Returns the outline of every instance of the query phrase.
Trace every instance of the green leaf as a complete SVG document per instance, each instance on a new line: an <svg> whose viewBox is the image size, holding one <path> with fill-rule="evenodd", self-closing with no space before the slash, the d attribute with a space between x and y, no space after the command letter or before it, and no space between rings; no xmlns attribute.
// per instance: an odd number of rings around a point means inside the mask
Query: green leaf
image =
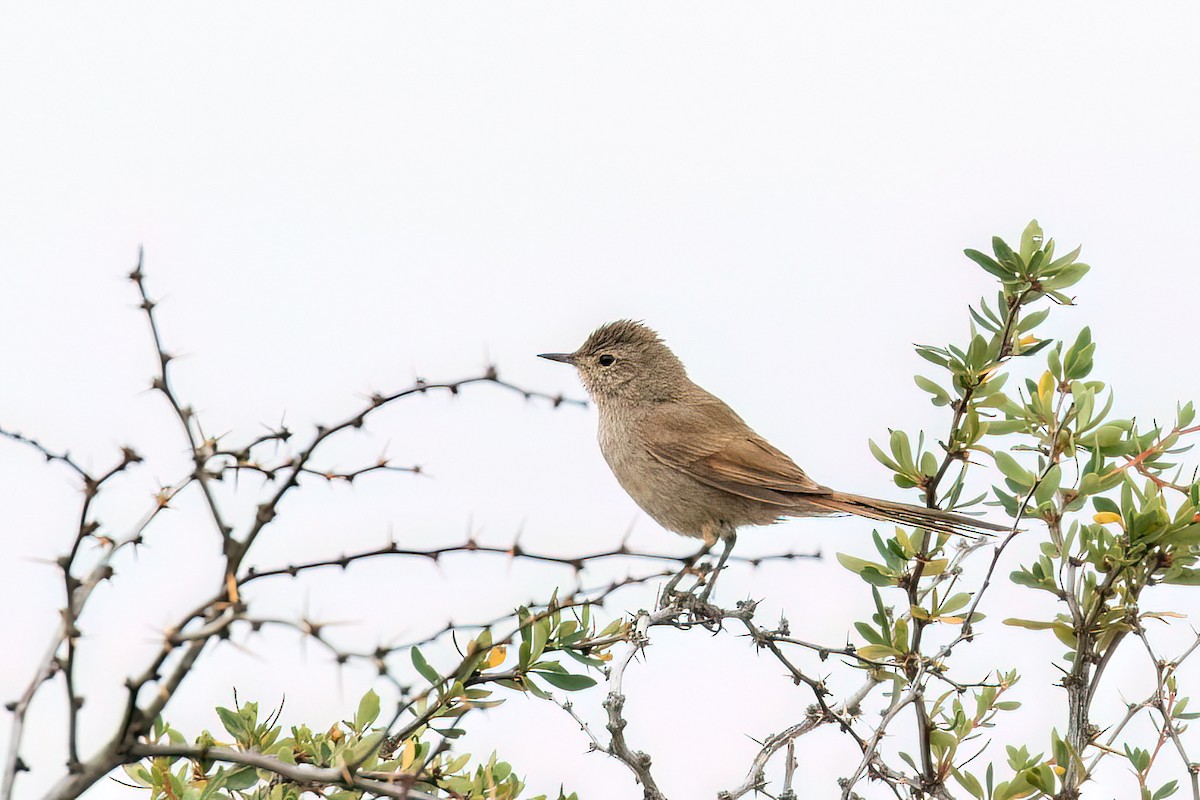
<svg viewBox="0 0 1200 800"><path fill-rule="evenodd" d="M901 430L893 430L890 436L890 448L904 472L911 472L915 470L915 465L913 459L911 445L907 434Z"/></svg>
<svg viewBox="0 0 1200 800"><path fill-rule="evenodd" d="M529 662L534 662L538 660L544 651L549 639L551 632L551 624L548 618L544 617L534 622L532 628L530 642Z"/></svg>
<svg viewBox="0 0 1200 800"><path fill-rule="evenodd" d="M592 687L597 683L596 679L585 675L567 674L539 670L535 670L540 677L553 686L566 691L577 691Z"/></svg>
<svg viewBox="0 0 1200 800"><path fill-rule="evenodd" d="M1081 245L1069 253L1051 262L1042 274L1049 275L1053 274L1062 268L1074 262L1078 258L1081 253Z"/></svg>
<svg viewBox="0 0 1200 800"><path fill-rule="evenodd" d="M1165 583L1179 585L1200 585L1200 569L1186 568L1179 568L1179 572L1174 574L1169 574L1161 580Z"/></svg>
<svg viewBox="0 0 1200 800"><path fill-rule="evenodd" d="M1021 318L1016 327L1016 333L1025 333L1032 330L1042 323L1048 316L1050 312L1049 308L1030 313Z"/></svg>
<svg viewBox="0 0 1200 800"><path fill-rule="evenodd" d="M915 375L914 379L917 386L933 395L931 401L934 405L939 407L948 405L951 401L950 395L940 386L932 380L920 375Z"/></svg>
<svg viewBox="0 0 1200 800"><path fill-rule="evenodd" d="M1163 537L1161 544L1168 544L1180 547L1189 547L1195 545L1200 544L1200 523L1192 523Z"/></svg>
<svg viewBox="0 0 1200 800"><path fill-rule="evenodd" d="M947 367L950 361L936 349L926 346L918 346L915 348L918 355L936 365L942 367Z"/></svg>
<svg viewBox="0 0 1200 800"><path fill-rule="evenodd" d="M1061 479L1061 467L1057 464L1053 464L1046 472L1037 486L1034 496L1037 506L1052 500L1060 485Z"/></svg>
<svg viewBox="0 0 1200 800"><path fill-rule="evenodd" d="M896 657L901 655L900 651L887 645L876 645L872 644L856 648L856 653L863 658L872 661L879 661L884 660L889 657Z"/></svg>
<svg viewBox="0 0 1200 800"><path fill-rule="evenodd" d="M971 594L964 592L960 592L948 598L941 604L937 610L937 614L944 615L954 612L968 605L971 599Z"/></svg>
<svg viewBox="0 0 1200 800"><path fill-rule="evenodd" d="M859 621L854 623L856 629L868 643L877 644L885 644L888 640L884 638L872 627L868 623Z"/></svg>
<svg viewBox="0 0 1200 800"><path fill-rule="evenodd" d="M357 730L362 731L366 730L377 718L380 712L380 699L378 695L374 690L370 690L362 697L356 713L354 722Z"/></svg>
<svg viewBox="0 0 1200 800"><path fill-rule="evenodd" d="M248 734L244 722L239 714L232 710L218 706L215 710L225 729L234 739L240 743L246 741Z"/></svg>
<svg viewBox="0 0 1200 800"><path fill-rule="evenodd" d="M1020 255L1027 263L1033 257L1034 253L1041 249L1043 238L1043 232L1036 219L1030 221L1022 233L1020 243Z"/></svg>
<svg viewBox="0 0 1200 800"><path fill-rule="evenodd" d="M345 750L342 755L343 764L350 765L367 761L374 751L378 749L387 734L383 729L366 735L358 742Z"/></svg>
<svg viewBox="0 0 1200 800"><path fill-rule="evenodd" d="M143 787L150 787L152 783L150 776L145 767L138 762L133 764L123 764L122 768L130 779L135 783Z"/></svg>
<svg viewBox="0 0 1200 800"><path fill-rule="evenodd" d="M990 274L1003 280L1010 280L1016 277L1015 273L1011 270L1004 267L989 256L979 251L972 249L965 249L964 254Z"/></svg>
<svg viewBox="0 0 1200 800"><path fill-rule="evenodd" d="M1152 800L1164 800L1175 793L1178 788L1178 780L1171 780L1158 789L1152 796Z"/></svg>
<svg viewBox="0 0 1200 800"><path fill-rule="evenodd" d="M441 682L441 677L437 671L431 667L417 646L411 648L411 658L414 666L418 672L428 681L433 684L437 684Z"/></svg>
<svg viewBox="0 0 1200 800"><path fill-rule="evenodd" d="M1033 630L1052 630L1054 627L1065 624L1060 622L1041 621L1013 618L1008 618L1003 620L1003 624Z"/></svg>
<svg viewBox="0 0 1200 800"><path fill-rule="evenodd" d="M1024 269L1025 264L1018 254L1014 252L1008 244L1002 239L994 236L992 239L993 250L1000 263L1011 268L1014 272Z"/></svg>
<svg viewBox="0 0 1200 800"><path fill-rule="evenodd" d="M226 773L225 777L224 788L235 791L243 791L248 789L258 783L258 777L256 769L252 767L247 766L238 768Z"/></svg>
<svg viewBox="0 0 1200 800"><path fill-rule="evenodd" d="M1073 285L1083 278L1090 270L1090 265L1083 263L1074 263L1063 268L1053 277L1042 282L1043 289L1056 290L1067 288Z"/></svg>
<svg viewBox="0 0 1200 800"><path fill-rule="evenodd" d="M891 470L897 472L901 471L900 466L893 461L873 440L869 440L869 446L872 453L877 460L886 467Z"/></svg>
<svg viewBox="0 0 1200 800"><path fill-rule="evenodd" d="M1035 478L1034 474L1020 465L1006 451L996 451L994 457L997 467L1008 479L1020 486L1027 488L1033 485Z"/></svg>
<svg viewBox="0 0 1200 800"><path fill-rule="evenodd" d="M894 586L898 584L898 576L894 573L888 573L882 572L877 568L873 566L865 569L859 576L869 584L879 587L890 586Z"/></svg>
<svg viewBox="0 0 1200 800"><path fill-rule="evenodd" d="M953 774L955 778L959 783L971 796L982 800L984 793L983 789L979 781L973 774L953 769Z"/></svg>
<svg viewBox="0 0 1200 800"><path fill-rule="evenodd" d="M837 552L836 557L839 563L847 569L860 575L868 569L872 569L882 574L888 569L882 565L846 554Z"/></svg>

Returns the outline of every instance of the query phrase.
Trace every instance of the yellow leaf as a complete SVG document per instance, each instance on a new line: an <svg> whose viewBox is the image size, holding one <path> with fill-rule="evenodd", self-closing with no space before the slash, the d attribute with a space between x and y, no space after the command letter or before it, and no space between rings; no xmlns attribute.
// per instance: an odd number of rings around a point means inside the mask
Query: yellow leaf
<svg viewBox="0 0 1200 800"><path fill-rule="evenodd" d="M924 576L929 576L938 575L944 572L949 563L947 559L932 559L926 562L923 572Z"/></svg>
<svg viewBox="0 0 1200 800"><path fill-rule="evenodd" d="M1027 334L1020 338L1018 342L1021 346L1027 346L1035 344L1039 341L1033 334Z"/></svg>
<svg viewBox="0 0 1200 800"><path fill-rule="evenodd" d="M1118 514L1114 512L1099 512L1094 515L1093 519L1095 523L1103 525L1112 523L1116 523L1123 526L1122 521L1122 517Z"/></svg>
<svg viewBox="0 0 1200 800"><path fill-rule="evenodd" d="M410 738L405 741L400 763L401 771L407 772L414 762L416 753L416 744L415 739Z"/></svg>
<svg viewBox="0 0 1200 800"><path fill-rule="evenodd" d="M1054 385L1054 379L1051 372L1046 371L1039 381L1038 388L1039 395L1044 402L1049 402Z"/></svg>
<svg viewBox="0 0 1200 800"><path fill-rule="evenodd" d="M493 668L498 666L503 663L506 657L507 647L501 645L493 647L485 662L486 668Z"/></svg>

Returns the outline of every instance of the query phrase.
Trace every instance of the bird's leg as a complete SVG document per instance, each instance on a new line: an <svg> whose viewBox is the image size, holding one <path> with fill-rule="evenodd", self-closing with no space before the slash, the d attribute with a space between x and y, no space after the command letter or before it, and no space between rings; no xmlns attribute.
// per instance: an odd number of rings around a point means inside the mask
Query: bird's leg
<svg viewBox="0 0 1200 800"><path fill-rule="evenodd" d="M661 593L660 606L669 602L669 598L674 594L683 576L692 571L698 562L710 552L716 542L715 538L711 541L706 541L703 547L694 555L687 559L679 571L668 582Z"/></svg>
<svg viewBox="0 0 1200 800"><path fill-rule="evenodd" d="M724 539L725 546L713 571L706 587L698 598L701 603L706 603L713 590L715 583L724 567L734 545L736 541L736 533L730 532Z"/></svg>

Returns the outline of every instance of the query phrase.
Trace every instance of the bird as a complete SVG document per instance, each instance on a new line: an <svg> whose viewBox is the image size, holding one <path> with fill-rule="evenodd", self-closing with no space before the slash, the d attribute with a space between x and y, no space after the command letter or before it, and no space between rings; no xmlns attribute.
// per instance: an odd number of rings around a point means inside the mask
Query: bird
<svg viewBox="0 0 1200 800"><path fill-rule="evenodd" d="M714 574L723 568L741 527L772 524L784 518L850 515L953 534L972 535L1009 530L1004 526L956 513L838 491L816 482L788 456L752 429L730 406L692 381L683 364L653 329L638 321L620 320L599 326L576 351L568 353L542 353L538 357L573 365L599 412L598 436L601 453L620 485L646 514L668 531L705 541L705 553L719 540L725 544Z"/></svg>

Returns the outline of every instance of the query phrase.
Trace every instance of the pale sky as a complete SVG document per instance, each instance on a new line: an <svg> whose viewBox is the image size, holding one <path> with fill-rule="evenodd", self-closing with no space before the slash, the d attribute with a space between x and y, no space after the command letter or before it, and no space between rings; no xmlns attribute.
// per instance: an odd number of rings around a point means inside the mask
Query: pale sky
<svg viewBox="0 0 1200 800"><path fill-rule="evenodd" d="M476 373L495 359L503 376L530 388L583 396L570 370L533 354L573 349L598 323L629 316L657 327L701 382L821 481L837 488L903 499L866 447L895 427L941 435L949 421L911 381L926 368L910 344L963 340L967 304L994 293L992 279L960 255L999 234L1013 241L1033 216L1067 249L1081 243L1092 271L1046 330L1066 336L1089 324L1099 345L1096 376L1117 388L1116 414L1163 419L1197 394L1192 349L1197 278L1192 232L1200 211L1200 12L1191 4L602 3L10 3L0 13L0 425L29 433L99 469L126 443L148 456L97 513L117 530L142 514L155 487L186 472L182 437L162 398L147 391L154 355L127 274L142 245L180 391L210 430L242 441L282 418L300 432L354 412L367 392ZM549 409L484 386L447 398L415 398L382 414L324 463L348 468L387 455L424 466L430 476L375 475L351 489L311 484L254 554L262 565L367 548L395 535L420 547L460 541L470 528L485 540L570 555L614 546L631 526L634 545L686 553L693 545L659 529L621 492L598 454L593 410ZM629 733L672 798L710 797L741 782L761 738L801 719L811 698L741 638L661 631L627 678ZM265 612L347 622L336 634L347 648L415 638L446 621L490 618L572 579L568 571L462 557L441 567L395 560L273 585L257 599ZM92 602L83 627L84 754L104 739L122 679L146 661L160 629L216 587L217 543L192 495ZM7 619L0 700L19 695L55 624L62 578L46 563L69 546L78 502L68 472L0 440L0 530L8 579L0 588ZM326 725L349 714L372 679L281 633L213 651L166 713L189 736L219 725L211 708L238 696L271 706L286 694L285 721ZM764 598L763 622L785 609L798 637L840 646L871 603L868 588L831 558L836 550L870 555L869 525L851 520L801 520L742 535L741 553L820 549L826 560L730 571L718 594ZM622 765L588 751L584 734L555 706L520 697L474 719L464 747L484 759L494 747L529 779L530 795L565 786L585 799L642 797ZM1059 652L1046 635L1001 627L1003 616L1054 614L1055 606L1032 591L1004 586L990 599L991 628L960 657L965 681L993 664L1026 672L1015 699L1046 710L996 730L995 741L1047 749L1049 725L1065 728L1065 698L1045 657ZM38 797L63 762L62 687L52 684L32 711L18 796ZM805 797L832 797L857 760L853 743L830 728L800 742ZM1144 690L1145 656L1131 649L1100 707L1106 714ZM1131 796L1133 780L1114 758L1096 796ZM807 661L841 693L857 683L850 669ZM1148 605L1186 611L1193 595L1164 591ZM647 606L651 591L619 594L614 613ZM87 795L101 800L141 795L107 782ZM599 726L599 690L574 698ZM1033 540L1006 556L1005 573L1037 546ZM594 581L640 567L615 564ZM1184 775L1172 760L1160 779Z"/></svg>

